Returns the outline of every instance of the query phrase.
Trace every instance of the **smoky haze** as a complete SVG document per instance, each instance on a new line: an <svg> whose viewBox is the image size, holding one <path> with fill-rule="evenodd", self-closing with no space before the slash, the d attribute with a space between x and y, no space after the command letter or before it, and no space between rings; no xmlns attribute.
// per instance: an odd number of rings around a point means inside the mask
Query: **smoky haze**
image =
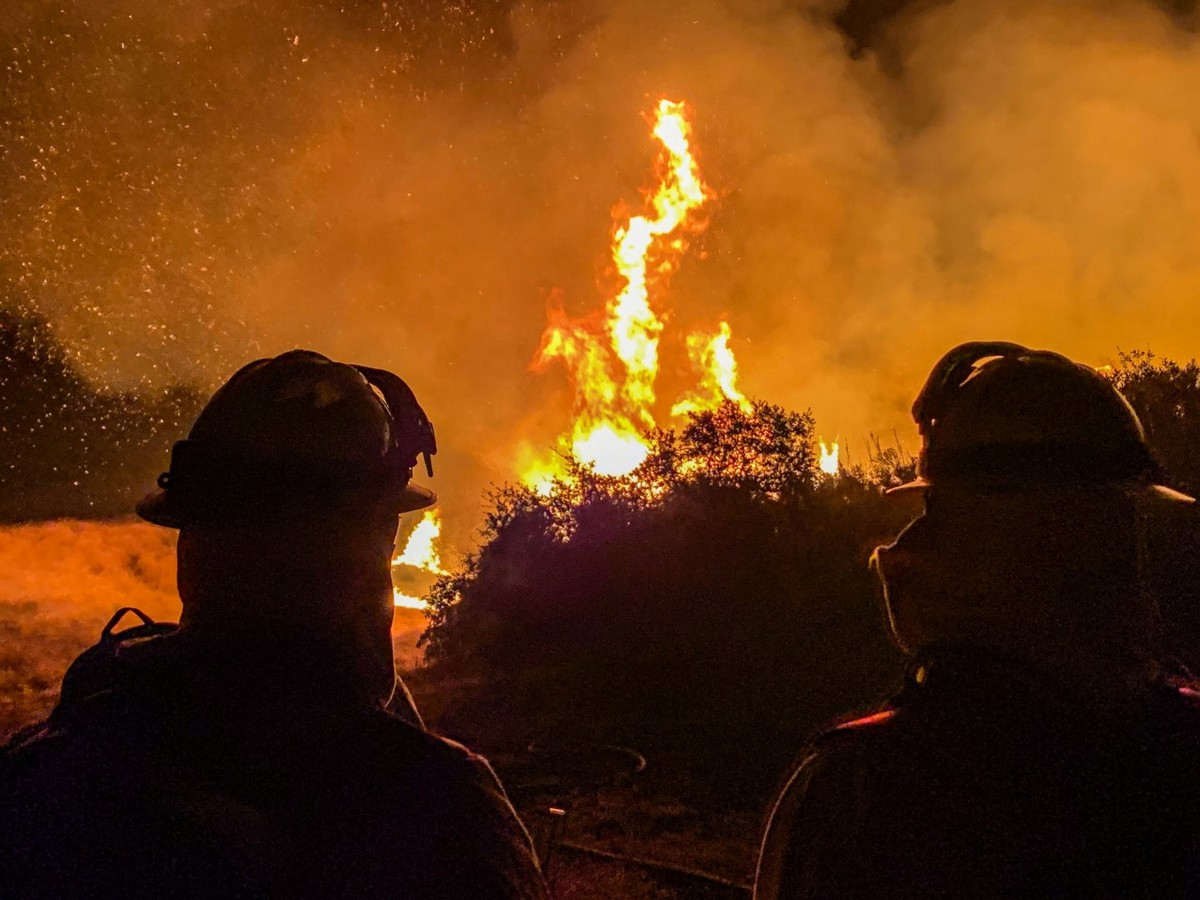
<svg viewBox="0 0 1200 900"><path fill-rule="evenodd" d="M965 339L1014 339L1103 364L1121 345L1192 358L1200 325L1200 52L1191 5L1109 0L958 0L949 3L867 4L726 0L427 3L234 0L7 2L0 10L3 63L0 248L2 303L46 316L84 374L113 391L192 383L211 389L248 358L306 345L336 358L391 368L409 380L440 430L438 478L452 531L475 523L481 487L508 479L520 440L549 445L567 423L572 396L561 371L529 372L553 291L573 314L597 308L614 286L606 265L615 204L637 212L654 175L647 113L660 96L688 101L699 163L716 195L706 229L658 302L672 311L664 348L664 403L685 381L681 335L728 316L747 394L797 408L813 407L822 433L859 442L870 431L910 433L906 410L934 358Z"/></svg>

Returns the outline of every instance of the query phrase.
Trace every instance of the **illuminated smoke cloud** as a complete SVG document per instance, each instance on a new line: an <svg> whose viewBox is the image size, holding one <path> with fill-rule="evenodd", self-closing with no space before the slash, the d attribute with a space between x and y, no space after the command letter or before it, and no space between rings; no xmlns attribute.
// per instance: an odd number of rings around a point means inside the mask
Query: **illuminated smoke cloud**
<svg viewBox="0 0 1200 900"><path fill-rule="evenodd" d="M877 28L861 53L833 23L843 4L729 0L439 4L82 0L72 4L8 4L0 13L4 138L0 151L2 302L42 312L90 379L113 389L194 381L211 388L247 358L303 344L340 358L393 367L411 382L440 429L439 479L449 529L468 530L481 486L510 477L520 441L551 447L573 400L563 380L529 373L552 290L560 289L572 316L592 308L606 269L614 197L638 210L645 181L646 121L638 116L658 97L682 98L693 112L695 148L714 196L708 226L671 281L672 332L682 335L728 321L745 393L813 411L852 455L868 430L908 429L905 411L931 361L952 342L999 337L1049 346L1099 364L1120 345L1191 358L1200 326L1200 94L1200 45L1185 21L1146 1L974 0L914 5ZM678 398L692 374L686 346L663 337L660 395Z"/></svg>

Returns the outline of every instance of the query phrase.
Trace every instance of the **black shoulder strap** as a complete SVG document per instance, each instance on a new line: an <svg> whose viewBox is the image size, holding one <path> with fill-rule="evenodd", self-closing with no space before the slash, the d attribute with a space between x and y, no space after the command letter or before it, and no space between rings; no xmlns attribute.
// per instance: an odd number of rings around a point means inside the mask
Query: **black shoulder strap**
<svg viewBox="0 0 1200 900"><path fill-rule="evenodd" d="M83 710L94 706L93 700L112 695L120 680L118 656L121 648L135 642L173 634L179 628L175 623L156 623L149 615L134 607L122 607L116 611L103 628L98 642L83 652L71 663L63 677L59 703L47 719L30 724L13 734L0 748L6 754L39 742L45 737L58 733L78 719ZM140 624L117 632L117 627L129 613L140 619Z"/></svg>
<svg viewBox="0 0 1200 900"><path fill-rule="evenodd" d="M141 610L133 607L123 607L115 612L103 629L97 643L80 654L72 663L63 677L60 700L50 718L51 725L64 724L75 712L94 698L109 695L118 687L121 677L120 653L133 644L173 634L179 629L176 623L158 623ZM129 613L141 620L141 624L118 631L117 627Z"/></svg>
<svg viewBox="0 0 1200 900"><path fill-rule="evenodd" d="M114 640L114 629L127 614L131 613L140 619L144 627L150 627L156 624L152 618L136 607L121 607L111 616L101 633L101 642Z"/></svg>

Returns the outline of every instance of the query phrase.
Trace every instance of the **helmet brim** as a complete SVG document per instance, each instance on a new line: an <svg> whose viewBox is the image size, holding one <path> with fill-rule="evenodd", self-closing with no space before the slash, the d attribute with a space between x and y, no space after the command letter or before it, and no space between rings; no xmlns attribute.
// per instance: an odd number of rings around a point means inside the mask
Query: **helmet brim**
<svg viewBox="0 0 1200 900"><path fill-rule="evenodd" d="M918 493L922 493L930 487L930 483L922 477L919 477L909 482L885 490L885 495L891 497L904 498Z"/></svg>
<svg viewBox="0 0 1200 900"><path fill-rule="evenodd" d="M182 527L183 521L176 504L172 503L167 491L161 488L156 488L145 495L136 505L135 510L138 516L148 522L165 527L178 529Z"/></svg>
<svg viewBox="0 0 1200 900"><path fill-rule="evenodd" d="M1143 488L1142 493L1149 499L1175 505L1188 505L1196 503L1196 498L1184 493L1163 485L1153 484Z"/></svg>
<svg viewBox="0 0 1200 900"><path fill-rule="evenodd" d="M433 506L437 501L437 494L430 489L418 484L410 482L406 487L400 501L398 512L412 512Z"/></svg>
<svg viewBox="0 0 1200 900"><path fill-rule="evenodd" d="M186 517L167 489L156 488L144 496L136 505L135 509L138 516L150 523L169 528L178 529L185 525ZM398 500L395 511L397 515L427 508L437 503L437 496L433 491L423 486L410 482Z"/></svg>
<svg viewBox="0 0 1200 900"><path fill-rule="evenodd" d="M1144 485L1139 484L1131 486L1130 490L1142 498L1153 502L1179 506L1195 504L1196 498L1164 485L1154 484ZM885 495L891 497L904 498L918 493L922 494L931 487L931 482L920 476L910 482L885 490Z"/></svg>

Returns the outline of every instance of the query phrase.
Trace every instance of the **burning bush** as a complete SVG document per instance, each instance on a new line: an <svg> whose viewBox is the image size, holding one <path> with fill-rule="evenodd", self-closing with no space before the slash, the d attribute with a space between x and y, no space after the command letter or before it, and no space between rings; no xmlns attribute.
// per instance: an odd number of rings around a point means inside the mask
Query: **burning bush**
<svg viewBox="0 0 1200 900"><path fill-rule="evenodd" d="M692 416L681 431L655 431L646 461L627 477L605 477L568 460L568 474L546 492L510 485L495 493L479 550L433 589L427 643L432 681L452 677L457 692L441 723L468 736L495 738L499 729L515 740L547 735L632 742L638 745L691 749L707 759L695 769L699 779L719 769L722 784L735 792L769 786L783 755L832 715L874 701L898 673L898 658L886 640L866 559L872 546L893 536L915 511L884 499L882 489L913 476L914 460L900 448L874 447L866 466L831 477L817 471L812 417L758 402L749 415L733 402ZM1200 486L1200 460L1195 453L1200 417L1200 369L1140 354L1125 355L1112 376L1136 406L1172 481L1185 489ZM1194 587L1200 573L1196 523L1150 522L1151 576L1167 617L1170 649L1195 665L1200 627ZM744 759L757 751L763 765L751 772ZM749 782L728 778L729 772L745 772Z"/></svg>
<svg viewBox="0 0 1200 900"><path fill-rule="evenodd" d="M548 494L510 485L496 493L480 550L433 588L427 644L432 677L454 679L459 692L440 724L473 737L505 728L514 740L545 736L630 741L640 746L700 750L713 765L758 748L778 765L799 739L837 711L871 702L897 672L897 658L885 639L866 563L870 549L899 525L877 486L854 472L833 479L816 469L812 417L760 403L748 414L731 402L716 410L692 415L682 431L655 431L647 460L627 477L605 477L575 464ZM773 764L746 776L765 788L776 775Z"/></svg>

